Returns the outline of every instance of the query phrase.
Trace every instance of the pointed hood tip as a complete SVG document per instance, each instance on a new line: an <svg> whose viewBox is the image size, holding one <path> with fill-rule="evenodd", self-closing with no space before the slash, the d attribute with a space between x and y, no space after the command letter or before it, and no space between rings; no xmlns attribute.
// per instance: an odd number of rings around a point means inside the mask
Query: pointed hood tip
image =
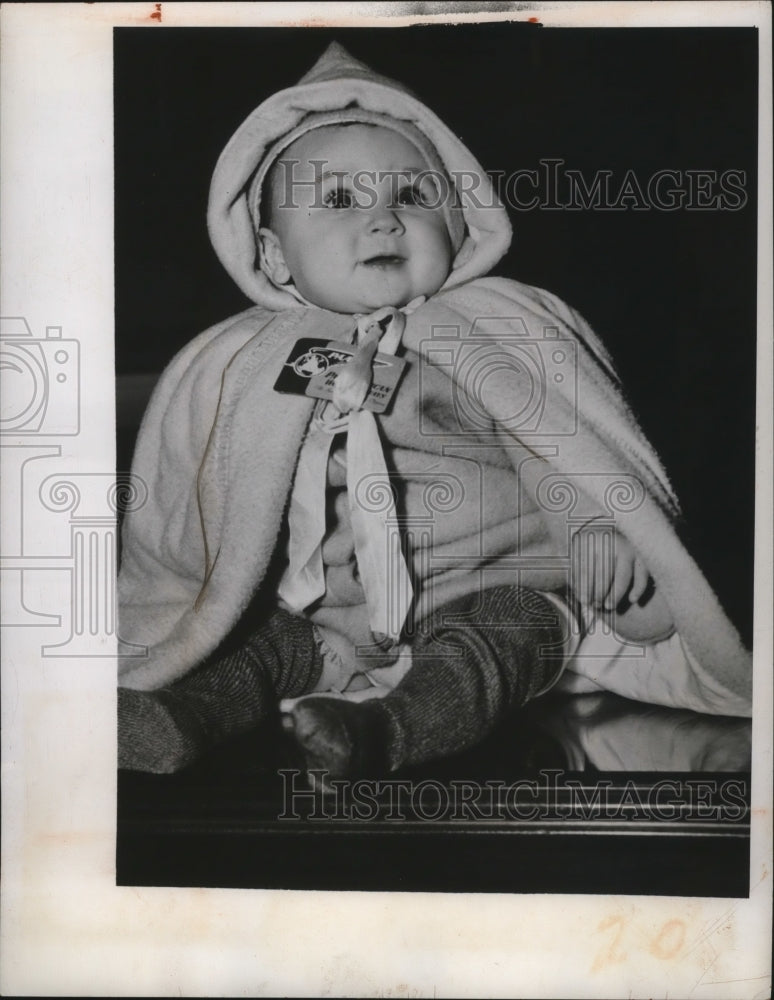
<svg viewBox="0 0 774 1000"><path fill-rule="evenodd" d="M296 83L298 87L310 85L323 84L349 79L358 79L368 84L379 84L401 92L418 100L417 95L401 82L376 72L368 65L352 56L338 41L334 40L327 47L309 71Z"/></svg>
<svg viewBox="0 0 774 1000"><path fill-rule="evenodd" d="M302 85L319 82L340 76L343 70L350 75L354 70L370 77L372 71L363 63L354 58L338 41L332 40L309 71L298 81L298 85Z"/></svg>
<svg viewBox="0 0 774 1000"><path fill-rule="evenodd" d="M321 56L321 60L326 58L339 58L352 59L352 57L346 48L341 43L336 40L332 40L329 44Z"/></svg>

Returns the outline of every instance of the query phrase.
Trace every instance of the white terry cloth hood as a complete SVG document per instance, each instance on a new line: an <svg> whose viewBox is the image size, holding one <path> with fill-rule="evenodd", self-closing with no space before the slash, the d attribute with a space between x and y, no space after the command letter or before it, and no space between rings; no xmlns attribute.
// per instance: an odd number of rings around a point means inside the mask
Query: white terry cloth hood
<svg viewBox="0 0 774 1000"><path fill-rule="evenodd" d="M488 273L509 248L512 232L510 221L484 169L460 140L429 109L400 84L374 72L352 57L335 41L296 86L275 93L254 110L234 134L218 160L211 183L208 212L210 238L220 260L240 289L255 303L277 311L299 305L297 296L273 285L257 264L257 250L248 197L252 179L276 143L295 129L310 114L339 113L342 121L351 120L346 112L359 110L387 116L416 128L430 141L450 178L462 176L476 178L474 197L467 190L457 191L464 215L466 235L442 290L450 289Z"/></svg>

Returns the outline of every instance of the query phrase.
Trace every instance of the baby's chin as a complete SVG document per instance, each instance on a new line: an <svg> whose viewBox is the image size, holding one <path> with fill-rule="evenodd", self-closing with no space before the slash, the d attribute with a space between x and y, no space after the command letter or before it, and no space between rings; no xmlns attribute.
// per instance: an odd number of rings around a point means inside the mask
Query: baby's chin
<svg viewBox="0 0 774 1000"><path fill-rule="evenodd" d="M350 290L340 296L332 296L330 300L331 304L324 307L336 312L348 314L373 312L384 307L402 308L416 299L421 297L428 298L436 292L440 286L421 288L408 287L392 288L384 286L378 287Z"/></svg>
<svg viewBox="0 0 774 1000"><path fill-rule="evenodd" d="M316 301L309 299L313 304L329 311L345 314L357 314L370 313L386 307L401 308L419 296L411 293L352 297L352 296L331 297L323 301Z"/></svg>

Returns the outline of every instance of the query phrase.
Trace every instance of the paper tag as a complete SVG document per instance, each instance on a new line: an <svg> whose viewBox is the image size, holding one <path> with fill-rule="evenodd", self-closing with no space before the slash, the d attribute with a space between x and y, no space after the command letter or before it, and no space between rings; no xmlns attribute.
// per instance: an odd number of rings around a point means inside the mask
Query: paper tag
<svg viewBox="0 0 774 1000"><path fill-rule="evenodd" d="M298 394L325 400L332 400L337 374L356 352L356 347L342 342L313 338L301 338L294 345L274 386L277 392ZM391 355L379 352L374 356L372 382L363 405L365 409L378 413L383 412L388 406L406 366L406 361Z"/></svg>

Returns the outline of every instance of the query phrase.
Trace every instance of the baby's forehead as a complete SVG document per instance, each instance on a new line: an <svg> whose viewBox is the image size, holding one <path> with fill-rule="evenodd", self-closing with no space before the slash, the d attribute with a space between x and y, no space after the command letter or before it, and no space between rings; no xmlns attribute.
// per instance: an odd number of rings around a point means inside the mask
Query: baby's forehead
<svg viewBox="0 0 774 1000"><path fill-rule="evenodd" d="M302 164L323 161L337 162L340 166L369 167L380 165L392 167L399 163L401 167L414 167L422 170L426 165L420 152L410 141L398 132L381 125L357 123L321 126L306 133L295 140L280 155L277 162Z"/></svg>

